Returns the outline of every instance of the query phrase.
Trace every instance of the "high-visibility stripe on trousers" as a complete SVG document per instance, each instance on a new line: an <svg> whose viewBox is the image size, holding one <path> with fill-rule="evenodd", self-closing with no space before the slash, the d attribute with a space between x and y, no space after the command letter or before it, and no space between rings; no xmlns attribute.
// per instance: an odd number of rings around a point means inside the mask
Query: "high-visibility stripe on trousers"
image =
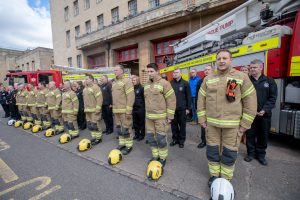
<svg viewBox="0 0 300 200"><path fill-rule="evenodd" d="M233 179L234 168L237 157L239 145L243 133L239 133L239 128L221 128L208 125L206 129L206 136L207 146L206 153L208 161L208 166L211 176L220 176L229 180Z"/></svg>
<svg viewBox="0 0 300 200"><path fill-rule="evenodd" d="M169 124L167 123L165 119L155 119L157 120L150 119L146 119L146 139L147 141L150 146L152 153L152 157L155 158L166 159L168 155L168 147L166 134L169 128Z"/></svg>
<svg viewBox="0 0 300 200"><path fill-rule="evenodd" d="M126 116L126 114L124 113L116 113L114 114L115 118L116 131L118 132L119 138L119 146L127 146L125 147L130 148L133 146L133 142L132 125L132 116Z"/></svg>

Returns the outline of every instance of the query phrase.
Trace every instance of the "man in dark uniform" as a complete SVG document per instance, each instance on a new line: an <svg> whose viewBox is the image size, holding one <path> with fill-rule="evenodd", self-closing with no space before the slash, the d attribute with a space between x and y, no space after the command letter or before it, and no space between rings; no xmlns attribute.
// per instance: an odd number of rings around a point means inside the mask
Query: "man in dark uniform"
<svg viewBox="0 0 300 200"><path fill-rule="evenodd" d="M83 87L81 87L81 83L77 82L73 82L72 85L72 90L75 92L79 102L79 105L77 117L77 122L80 130L82 130L86 129L86 117L84 112L84 108L83 91Z"/></svg>
<svg viewBox="0 0 300 200"><path fill-rule="evenodd" d="M132 78L132 82L134 86L135 97L135 101L133 107L132 116L133 114L133 128L135 131L135 136L132 138L135 140L140 141L144 139L145 135L145 104L144 93L144 89L140 83L139 77L137 76L133 76Z"/></svg>
<svg viewBox="0 0 300 200"><path fill-rule="evenodd" d="M175 92L176 100L176 107L174 119L171 123L172 137L172 141L169 146L174 146L179 143L179 148L183 148L186 137L186 116L191 108L190 102L191 102L190 88L188 82L182 79L180 69L175 69L173 72L173 79L171 82L172 87Z"/></svg>
<svg viewBox="0 0 300 200"><path fill-rule="evenodd" d="M8 104L6 102L8 94L8 93L5 89L5 88L2 84L1 82L0 84L0 102L5 113L6 114L2 117L5 118L10 117L10 113Z"/></svg>
<svg viewBox="0 0 300 200"><path fill-rule="evenodd" d="M100 86L103 98L102 111L102 116L104 120L106 128L104 132L102 133L108 134L106 135L113 133L113 124L112 105L112 89L111 91L112 86L108 81L108 76L106 75L102 75L101 80L101 86Z"/></svg>
<svg viewBox="0 0 300 200"><path fill-rule="evenodd" d="M263 73L263 62L259 60L253 60L250 64L250 78L256 90L257 94L257 111L256 116L252 125L250 129L246 132L246 136L247 156L243 159L247 162L250 162L255 156L261 165L267 165L268 163L265 158L267 146L268 136L269 130L270 132L271 118L272 115L271 110L275 107L275 103L277 98L277 86L274 80L270 77L265 76Z"/></svg>
<svg viewBox="0 0 300 200"><path fill-rule="evenodd" d="M16 96L17 90L12 86L8 86L8 90L7 103L9 105L10 115L11 119L18 120L19 118L19 114L18 109L16 103Z"/></svg>

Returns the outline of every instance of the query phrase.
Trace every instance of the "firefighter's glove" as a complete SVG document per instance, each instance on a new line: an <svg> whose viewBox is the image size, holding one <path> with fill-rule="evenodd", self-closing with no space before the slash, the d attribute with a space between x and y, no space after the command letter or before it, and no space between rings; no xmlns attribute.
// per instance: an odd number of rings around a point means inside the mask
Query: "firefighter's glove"
<svg viewBox="0 0 300 200"><path fill-rule="evenodd" d="M226 97L227 99L230 103L235 101L235 89L237 85L237 84L236 80L228 80L227 84Z"/></svg>

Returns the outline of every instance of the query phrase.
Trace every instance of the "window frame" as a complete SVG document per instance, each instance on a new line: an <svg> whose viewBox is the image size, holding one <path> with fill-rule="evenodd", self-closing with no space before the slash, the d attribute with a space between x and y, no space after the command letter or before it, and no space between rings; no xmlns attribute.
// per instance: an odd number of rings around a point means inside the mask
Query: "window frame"
<svg viewBox="0 0 300 200"><path fill-rule="evenodd" d="M71 45L71 42L70 37L71 33L70 30L67 30L66 33L66 45L68 49Z"/></svg>
<svg viewBox="0 0 300 200"><path fill-rule="evenodd" d="M69 6L66 6L64 9L64 16L65 22L69 21Z"/></svg>
<svg viewBox="0 0 300 200"><path fill-rule="evenodd" d="M84 0L84 9L86 10L90 8L90 0Z"/></svg>
<svg viewBox="0 0 300 200"><path fill-rule="evenodd" d="M149 5L150 9L155 8L160 6L160 1L158 0L149 0L148 3L149 1Z"/></svg>
<svg viewBox="0 0 300 200"><path fill-rule="evenodd" d="M80 36L80 25L77 25L75 28L75 38L81 37Z"/></svg>
<svg viewBox="0 0 300 200"><path fill-rule="evenodd" d="M91 32L91 20L87 20L85 23L85 28L86 34L90 34ZM89 26L88 27L88 25L89 25Z"/></svg>
<svg viewBox="0 0 300 200"><path fill-rule="evenodd" d="M74 16L75 17L79 15L79 2L80 1L76 0L74 1L73 2L73 8L74 14L73 12Z"/></svg>
<svg viewBox="0 0 300 200"><path fill-rule="evenodd" d="M104 16L105 15L101 14L97 16L97 28L98 30L102 30L104 27ZM102 26L100 26L101 23L99 23L100 21L100 19L102 19Z"/></svg>
<svg viewBox="0 0 300 200"><path fill-rule="evenodd" d="M118 6L112 9L111 10L112 24L114 24L118 22L119 22L120 18L119 17L119 7ZM116 16L113 15L116 14Z"/></svg>
<svg viewBox="0 0 300 200"><path fill-rule="evenodd" d="M132 0L128 1L128 9L129 15L134 16L135 14L136 16L138 12L137 7L137 0Z"/></svg>
<svg viewBox="0 0 300 200"><path fill-rule="evenodd" d="M82 56L83 55L79 54L76 56L77 62L77 66L78 68L82 68Z"/></svg>

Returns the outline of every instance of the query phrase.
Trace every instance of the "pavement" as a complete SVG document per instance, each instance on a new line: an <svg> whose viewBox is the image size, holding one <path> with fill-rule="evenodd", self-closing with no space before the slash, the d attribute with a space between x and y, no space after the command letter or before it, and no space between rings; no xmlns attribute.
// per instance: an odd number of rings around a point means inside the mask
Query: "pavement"
<svg viewBox="0 0 300 200"><path fill-rule="evenodd" d="M182 199L195 199L208 200L210 195L207 183L209 177L205 149L198 149L197 146L200 140L200 127L187 124L187 139L183 150L177 147L169 147L169 154L163 176L157 181L150 181L145 177L147 163L151 155L150 148L146 145L144 140L139 142L135 142L133 151L123 159L121 163L115 166L108 165L107 160L107 156L111 150L117 146L118 142L115 134L107 135L103 135L103 142L95 146L91 150L82 153L78 152L76 148L79 141L83 138L90 138L88 131L85 130L80 133L80 137L67 144L62 145L58 143L59 136L48 138L44 137L43 132L34 134L29 131L25 131L20 128L16 131L26 133L27 137L36 137L40 140L53 145L59 149L66 151L73 155L81 158L87 161L97 164L99 168L104 168L112 172L125 176L150 188L155 188ZM268 166L262 166L255 160L249 163L242 161L246 154L246 149L244 145L240 146L234 177L232 183L237 195L235 200L255 200L260 199L269 200L283 199L296 200L300 199L300 142L297 140L280 136L271 136L267 153ZM6 126L7 120L2 118L2 123L1 127ZM170 142L171 132L168 136ZM8 127L13 130L16 128Z"/></svg>

